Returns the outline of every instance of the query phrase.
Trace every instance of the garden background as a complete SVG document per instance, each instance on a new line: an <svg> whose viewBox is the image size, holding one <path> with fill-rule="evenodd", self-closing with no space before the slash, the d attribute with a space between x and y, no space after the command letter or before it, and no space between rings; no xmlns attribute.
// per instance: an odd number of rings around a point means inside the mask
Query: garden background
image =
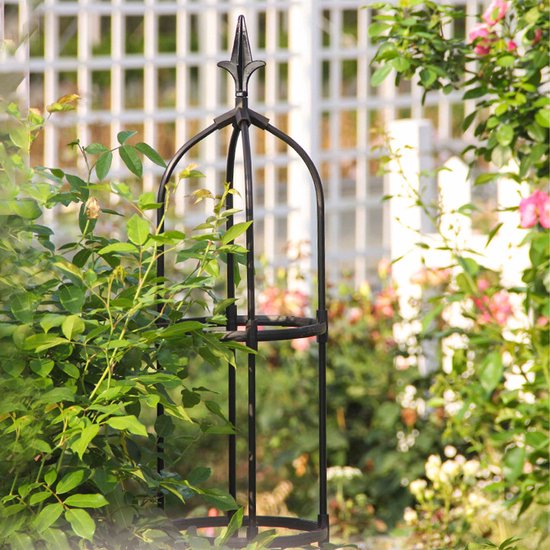
<svg viewBox="0 0 550 550"><path fill-rule="evenodd" d="M268 63L251 89L250 104L301 143L319 166L327 191L327 255L331 286L330 427L331 503L334 539L363 541L368 534L409 533L420 548L451 548L485 536L499 544L514 534L523 538L518 547L538 547L546 533L547 451L548 238L547 152L548 104L544 97L547 53L547 2L483 2L452 3L459 13L438 3L400 2L398 8L347 1L274 2L82 2L3 3L3 96L18 86L19 109L3 106L16 128L33 136L29 166L49 166L48 190L35 191L43 170L24 172L29 143L10 127L3 158L8 200L26 193L45 208L40 223L63 236L19 225L11 236L33 232L54 261L64 254L77 269L99 270L94 254L107 258L114 300L135 284L130 267L145 275L149 264L140 222L122 223L109 210L130 214L132 204L143 222L154 207L153 191L165 158L230 105L231 85L215 63L228 57L236 15L245 13L255 57ZM90 401L119 383L98 375L87 392L88 341L102 336L86 323L103 319L92 299L97 284L64 268L55 287L8 271L3 330L11 345L21 351L21 361L5 362L4 388L15 395L14 376L70 387L79 382ZM314 345L282 346L265 349L258 383L263 402L281 405L260 410L259 430L263 451L259 474L266 511L313 514L316 463L312 401ZM264 288L258 304L267 313L304 314L315 259L308 246L313 224L310 189L289 183L306 179L298 162L267 138L253 139L257 187L255 196ZM109 531L110 490L90 462L78 468L95 436L80 448L90 418L85 407L63 425L73 430L65 443L54 434L30 445L40 472L34 486L19 490L17 476L2 502L4 517L35 515L35 533L28 535L22 523L5 527L5 539L12 545L59 534L63 516L79 537L91 540L96 524ZM223 402L223 374L212 357L192 337L184 358L173 359L176 343L166 337L165 364L190 380L173 405L190 411L192 423L154 427L172 437L177 474L209 488L223 486L224 417L212 402ZM170 228L188 233L212 213L212 198L223 195L224 154L229 136L224 133L201 148L190 167L174 192ZM146 392L103 397L117 407L91 422L120 432L125 457L118 467L145 461L126 436L152 437L154 420ZM9 439L37 415L47 424L43 410L14 408L15 396L1 413L8 456L4 479L11 479L21 443ZM112 331L105 344L116 364L128 365L130 378L160 333L118 348L111 343L119 326L109 314ZM59 477L81 471L79 482L65 491L44 491L40 477L61 448L75 460L65 472L59 459ZM78 489L101 498L76 509L99 512L83 529L65 498L49 504L49 497ZM221 256L190 245L205 287L217 287ZM185 511L218 513L228 501L205 502L179 491ZM130 520L139 516L139 495L123 486ZM223 254L219 203L210 227ZM52 304L65 312L44 325L42 310ZM182 311L203 307L191 287ZM151 526L137 523L130 528L146 544ZM7 203L6 218L36 219ZM34 327L73 343L37 339ZM44 403L61 407L76 397L58 395ZM37 113L25 114L28 107L51 113L44 124ZM80 289L75 305L70 294L67 278ZM177 392L175 379L153 382ZM218 391L216 399L206 398L200 386ZM214 473L191 470L199 461ZM39 289L54 294L41 305ZM149 493L162 482L146 478ZM75 244L53 253L73 235ZM136 419L129 428L116 417ZM98 528L95 544L108 539ZM19 248L6 245L7 260ZM15 189L22 178L33 185ZM223 424L212 427L212 414ZM139 305L149 315L150 302Z"/></svg>

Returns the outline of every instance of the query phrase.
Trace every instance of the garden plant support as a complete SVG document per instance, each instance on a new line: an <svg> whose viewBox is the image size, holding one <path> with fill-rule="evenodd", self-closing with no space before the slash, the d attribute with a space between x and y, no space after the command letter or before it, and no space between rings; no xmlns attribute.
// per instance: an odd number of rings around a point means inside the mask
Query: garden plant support
<svg viewBox="0 0 550 550"><path fill-rule="evenodd" d="M169 163L161 179L158 195L157 223L163 233L166 202L166 187L178 164L187 152L213 133L231 125L233 129L227 153L226 182L233 189L236 149L241 139L244 167L245 217L249 225L246 230L246 314L240 314L235 303L231 303L225 310L227 321L223 338L245 343L251 350L257 350L260 342L316 337L319 346L318 361L318 375L319 511L317 521L298 518L257 515L256 504L257 459L256 438L256 372L257 354L247 353L248 385L248 482L247 503L248 513L243 519L246 535L241 536L237 533L230 541L230 547L245 547L263 527L296 531L295 535L278 535L269 545L275 548L289 548L314 543L329 542L329 523L327 509L326 374L327 320L325 266L325 209L323 187L318 171L312 160L302 147L282 131L270 124L267 118L248 108L248 82L251 75L266 62L253 60L244 17L239 16L231 58L217 65L228 71L235 81L235 108L214 119L214 123L194 136L178 150ZM255 270L253 192L253 167L249 131L251 125L276 137L297 153L308 169L315 190L317 231L317 310L315 318L288 316L270 316L257 313L255 303ZM182 529L226 526L232 517L231 513L224 517L207 517L175 520L176 526ZM228 491L235 499L237 490L236 434L229 434L228 439ZM237 428L236 407L236 374L234 366L228 365L228 419ZM234 275L235 257L231 253L227 255L226 298L234 300L236 287ZM158 438L158 472L164 470L163 440ZM163 278L165 265L163 249L157 259L157 275ZM235 225L232 213L227 219L227 232ZM229 211L233 208L233 196L229 193L226 206ZM160 406L157 413L164 414Z"/></svg>

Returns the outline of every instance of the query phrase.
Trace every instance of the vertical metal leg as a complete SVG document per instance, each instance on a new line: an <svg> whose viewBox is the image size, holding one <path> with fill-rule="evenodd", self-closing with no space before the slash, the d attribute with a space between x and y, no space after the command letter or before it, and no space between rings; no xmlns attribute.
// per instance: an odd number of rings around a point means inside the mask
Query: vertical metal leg
<svg viewBox="0 0 550 550"><path fill-rule="evenodd" d="M319 370L318 374L319 384L319 512L318 523L319 527L327 529L327 536L325 542L328 542L329 538L328 530L329 526L327 507L327 438L326 429L327 407L326 382L326 341L319 341Z"/></svg>
<svg viewBox="0 0 550 550"><path fill-rule="evenodd" d="M235 499L237 492L236 461L236 434L230 434L228 438L228 491ZM234 365L228 364L228 418L230 423L236 428L236 373ZM233 189L235 155L240 131L237 127L234 127L228 150L226 173L226 181ZM235 298L234 268L235 266L233 254L228 254L227 259L227 298ZM226 312L227 318L227 330L232 331L237 330L237 307L233 304L228 307ZM233 209L233 194L227 195L226 205L227 209ZM233 217L232 215L227 218L227 231L233 224ZM229 512L228 516L232 516L232 512Z"/></svg>
<svg viewBox="0 0 550 550"><path fill-rule="evenodd" d="M247 533L249 539L254 538L258 531L256 512L256 385L255 375L256 359L254 354L249 354L248 359L248 493L249 523ZM257 325L255 317L255 282L254 259L254 229L251 224L246 233L247 263L246 269L247 279L247 310L248 317L247 328L248 332L247 345L254 350L258 349L257 332ZM253 221L253 186L252 165L248 121L243 119L240 124L242 136L245 186L245 212L247 221ZM246 108L246 99L243 98L243 104Z"/></svg>

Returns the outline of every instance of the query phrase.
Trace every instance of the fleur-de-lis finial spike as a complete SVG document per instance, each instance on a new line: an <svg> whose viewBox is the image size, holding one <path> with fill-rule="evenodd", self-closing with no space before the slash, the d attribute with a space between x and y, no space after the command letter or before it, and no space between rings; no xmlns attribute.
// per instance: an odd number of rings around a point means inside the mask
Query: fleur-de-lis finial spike
<svg viewBox="0 0 550 550"><path fill-rule="evenodd" d="M218 63L218 66L228 71L234 79L236 88L236 96L246 96L248 91L248 81L253 72L266 65L264 61L254 61L252 57L250 45L244 16L240 15L238 20L231 57L231 61L223 61Z"/></svg>

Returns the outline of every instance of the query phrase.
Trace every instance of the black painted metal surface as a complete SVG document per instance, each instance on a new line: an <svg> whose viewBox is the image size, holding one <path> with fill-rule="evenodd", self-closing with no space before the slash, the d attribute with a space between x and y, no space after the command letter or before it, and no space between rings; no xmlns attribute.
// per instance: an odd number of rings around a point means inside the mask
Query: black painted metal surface
<svg viewBox="0 0 550 550"><path fill-rule="evenodd" d="M240 140L243 153L246 221L254 221L253 198L254 186L249 130L251 125L272 134L297 153L307 167L315 190L316 200L317 230L316 240L317 246L317 308L316 318L281 316L269 316L257 314L255 306L254 239L254 223L246 230L246 315L238 313L236 305L232 304L226 310L226 324L222 338L244 342L252 349L257 350L260 341L286 340L316 336L319 348L318 382L319 448L319 514L316 522L298 518L258 516L256 509L256 355L251 353L247 357L248 392L247 401L248 423L248 490L247 499L248 515L244 518L245 536L236 535L230 542L231 547L242 548L256 536L261 526L298 531L293 535L280 535L269 545L274 548L289 548L312 543L327 542L329 538L327 502L326 407L326 361L327 327L325 264L325 225L323 188L319 174L313 162L304 149L285 133L271 125L268 119L248 107L248 81L253 72L266 64L262 61L253 61L244 16L239 16L231 59L217 64L228 71L235 81L235 108L214 120L213 124L192 138L176 152L163 174L158 191L158 202L162 205L157 212L157 221L160 231L164 231L164 219L166 203L166 186L179 162L188 151L214 132L232 124L233 130L227 152L226 181L233 188L236 149ZM237 484L236 435L228 435L228 490L235 498ZM182 529L225 526L231 515L226 518L196 518L175 520L176 525ZM236 427L236 370L229 364L228 372L229 421ZM234 257L228 253L226 281L226 297L235 298ZM161 246L156 270L159 277L164 275L164 250ZM159 457L157 463L160 472L165 466L162 457L163 439L158 437ZM233 196L229 193L226 208L233 209ZM233 215L227 218L227 230L233 225ZM160 406L157 414L164 414Z"/></svg>

